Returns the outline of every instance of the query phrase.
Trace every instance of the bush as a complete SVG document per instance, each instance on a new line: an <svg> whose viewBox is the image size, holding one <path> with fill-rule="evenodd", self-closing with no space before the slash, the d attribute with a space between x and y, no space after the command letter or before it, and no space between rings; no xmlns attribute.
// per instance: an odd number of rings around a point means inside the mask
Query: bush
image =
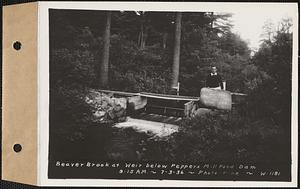
<svg viewBox="0 0 300 189"><path fill-rule="evenodd" d="M89 117L91 111L89 106L85 103L84 98L89 86L92 86L95 80L94 65L95 58L91 52L86 49L66 49L59 49L50 51L50 125L51 123L50 131L52 135L72 141L83 138L83 127L87 127L85 123Z"/></svg>
<svg viewBox="0 0 300 189"><path fill-rule="evenodd" d="M281 138L282 134L281 129L269 119L262 119L258 121L247 122L241 118L239 119L227 119L226 116L218 115L209 115L206 117L197 117L184 120L180 126L179 132L174 134L166 141L153 141L148 142L148 159L153 154L160 152L162 160L177 161L199 162L203 161L214 162L220 162L245 161L243 162L268 161L272 160L277 161L284 161L289 159L288 153L282 153L279 157L277 152L281 150L284 152L289 150L285 148L286 144ZM163 148L163 154L161 151Z"/></svg>
<svg viewBox="0 0 300 189"><path fill-rule="evenodd" d="M110 82L110 88L114 90L120 90L138 92L144 91L147 92L168 93L169 87L171 73L166 62L167 61L164 55L164 52L154 52L158 49L155 48L139 49L136 44L123 38L119 36L113 36L112 39L111 57Z"/></svg>
<svg viewBox="0 0 300 189"><path fill-rule="evenodd" d="M253 88L250 92L249 99L250 100L249 105L250 105L249 109L256 113L259 118L264 116L271 117L276 121L276 123L282 127L287 135L286 139L290 139L291 117L291 85L292 77L291 79L292 63L292 33L286 33L278 32L275 36L273 41L264 42L259 50L256 54L252 59L252 61L255 66L260 73L264 73L265 77L254 77L252 81L256 80L260 80L259 84Z"/></svg>
<svg viewBox="0 0 300 189"><path fill-rule="evenodd" d="M60 85L61 83L70 86L85 86L87 87L92 85L95 80L94 65L95 67L95 58L93 54L89 51L85 49L78 49L74 50L64 49L58 49L50 52L50 76L51 86Z"/></svg>

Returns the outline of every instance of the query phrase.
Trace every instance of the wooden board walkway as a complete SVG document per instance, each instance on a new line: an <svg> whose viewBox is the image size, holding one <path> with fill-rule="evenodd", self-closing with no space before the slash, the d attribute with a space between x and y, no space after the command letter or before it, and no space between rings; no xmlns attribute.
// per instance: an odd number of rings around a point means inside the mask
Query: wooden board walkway
<svg viewBox="0 0 300 189"><path fill-rule="evenodd" d="M96 90L103 93L114 94L126 96L137 96L139 93L128 92L118 91L104 90Z"/></svg>
<svg viewBox="0 0 300 189"><path fill-rule="evenodd" d="M139 96L143 97L152 98L168 100L186 101L199 101L199 97L187 96L172 95L162 94L154 93L142 92L138 93L126 92L120 91L102 90L97 90L104 93L109 93L118 95L129 96Z"/></svg>
<svg viewBox="0 0 300 189"><path fill-rule="evenodd" d="M164 94L150 93L142 92L138 94L143 97L144 97L160 99L170 100L185 101L199 101L199 97L187 96L171 95Z"/></svg>

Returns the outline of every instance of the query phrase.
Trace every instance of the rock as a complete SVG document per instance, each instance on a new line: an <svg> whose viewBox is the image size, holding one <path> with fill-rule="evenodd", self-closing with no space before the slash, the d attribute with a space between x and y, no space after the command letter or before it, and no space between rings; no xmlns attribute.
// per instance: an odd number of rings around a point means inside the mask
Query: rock
<svg viewBox="0 0 300 189"><path fill-rule="evenodd" d="M88 104L92 104L93 102L87 95L85 98L85 102Z"/></svg>
<svg viewBox="0 0 300 189"><path fill-rule="evenodd" d="M230 92L229 91L214 89L206 88L202 88L200 94L200 100L201 104L205 106L205 107L223 110L231 110L232 106L232 97Z"/></svg>
<svg viewBox="0 0 300 189"><path fill-rule="evenodd" d="M107 101L102 101L102 104L99 106L103 109L107 109L109 105Z"/></svg>
<svg viewBox="0 0 300 189"><path fill-rule="evenodd" d="M122 106L120 107L126 109L127 107L127 99L125 98L113 98L113 102L115 106L117 105Z"/></svg>
<svg viewBox="0 0 300 189"><path fill-rule="evenodd" d="M96 96L94 99L95 102L97 103L101 103L102 101L102 97L100 96Z"/></svg>
<svg viewBox="0 0 300 189"><path fill-rule="evenodd" d="M185 110L184 108L184 113L186 117L190 117L194 115L195 112L198 107L198 106L195 102L191 101L184 104Z"/></svg>
<svg viewBox="0 0 300 189"><path fill-rule="evenodd" d="M113 120L117 117L116 116L113 110L114 109L109 109L107 113L108 113L109 118Z"/></svg>
<svg viewBox="0 0 300 189"><path fill-rule="evenodd" d="M140 160L142 159L143 155L144 154L138 151L136 151L137 159Z"/></svg>
<svg viewBox="0 0 300 189"><path fill-rule="evenodd" d="M106 113L105 111L96 111L94 114L95 117L100 118L104 117Z"/></svg>
<svg viewBox="0 0 300 189"><path fill-rule="evenodd" d="M118 104L113 107L114 111L118 112L122 110L123 109L125 108L123 108Z"/></svg>
<svg viewBox="0 0 300 189"><path fill-rule="evenodd" d="M119 110L121 111L115 112L115 116L119 118L126 116L126 110L122 108L122 109Z"/></svg>
<svg viewBox="0 0 300 189"><path fill-rule="evenodd" d="M125 122L127 119L127 117L120 117L119 119L118 117L118 122Z"/></svg>
<svg viewBox="0 0 300 189"><path fill-rule="evenodd" d="M213 112L213 110L205 108L200 108L198 109L194 112L194 116L199 117L200 117L204 116Z"/></svg>
<svg viewBox="0 0 300 189"><path fill-rule="evenodd" d="M117 98L113 97L113 95L97 92L96 90L91 90L89 94L85 97L85 102L91 106L93 108L97 110L93 114L96 120L103 122L104 121L121 121L126 120L126 118L127 98Z"/></svg>
<svg viewBox="0 0 300 189"><path fill-rule="evenodd" d="M130 107L127 107L131 110L137 110L141 109L145 107L147 103L147 98L145 98L138 96L134 96L132 97L128 97L128 106Z"/></svg>
<svg viewBox="0 0 300 189"><path fill-rule="evenodd" d="M112 98L111 98L107 96L103 96L102 101L103 102L101 103L106 102L108 105L113 106L114 103Z"/></svg>
<svg viewBox="0 0 300 189"><path fill-rule="evenodd" d="M109 94L104 94L107 96L111 98L113 97L113 93L107 93ZM102 92L102 94L103 94L103 93Z"/></svg>

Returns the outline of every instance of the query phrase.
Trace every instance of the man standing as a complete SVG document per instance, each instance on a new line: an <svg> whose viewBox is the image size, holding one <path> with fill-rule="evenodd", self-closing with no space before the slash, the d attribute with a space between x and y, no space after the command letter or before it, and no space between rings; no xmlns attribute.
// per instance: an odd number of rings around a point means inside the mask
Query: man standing
<svg viewBox="0 0 300 189"><path fill-rule="evenodd" d="M221 76L217 73L217 68L214 66L212 66L211 69L211 73L207 76L206 81L206 87L214 89L222 89L223 91L223 84Z"/></svg>

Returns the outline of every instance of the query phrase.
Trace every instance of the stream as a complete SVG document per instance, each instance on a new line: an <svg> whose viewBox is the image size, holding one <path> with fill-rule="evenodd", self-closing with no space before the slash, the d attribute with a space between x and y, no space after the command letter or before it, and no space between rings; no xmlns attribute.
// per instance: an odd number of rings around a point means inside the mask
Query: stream
<svg viewBox="0 0 300 189"><path fill-rule="evenodd" d="M84 137L80 140L69 141L63 138L53 141L55 147L52 154L54 159L74 159L74 157L84 160L127 160L134 161L143 159L143 153L147 150L147 146L150 142L152 144L152 148L156 148L151 140L156 141L163 140L178 130L178 126L173 124L168 124L160 122L139 119L128 117L127 121L105 126L100 125L89 125L85 130L83 135ZM161 158L161 154L157 154L158 158ZM152 154L154 158L156 154Z"/></svg>

